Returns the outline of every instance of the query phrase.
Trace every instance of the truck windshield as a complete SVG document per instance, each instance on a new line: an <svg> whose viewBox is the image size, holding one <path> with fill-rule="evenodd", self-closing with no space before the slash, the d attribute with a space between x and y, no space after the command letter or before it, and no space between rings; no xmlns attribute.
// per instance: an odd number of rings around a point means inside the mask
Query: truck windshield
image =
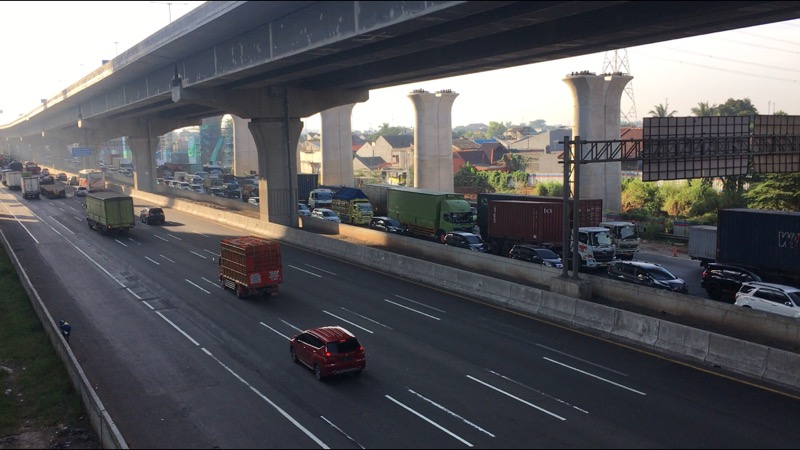
<svg viewBox="0 0 800 450"><path fill-rule="evenodd" d="M638 238L638 234L635 226L631 225L628 225L620 227L619 232L619 237L623 240L634 239Z"/></svg>
<svg viewBox="0 0 800 450"><path fill-rule="evenodd" d="M612 239L610 233L606 232L592 232L585 234L581 233L580 237L580 241L592 246L610 246L612 243Z"/></svg>
<svg viewBox="0 0 800 450"><path fill-rule="evenodd" d="M371 204L367 203L359 203L358 202L357 207L362 213L370 213L372 212L372 208Z"/></svg>
<svg viewBox="0 0 800 450"><path fill-rule="evenodd" d="M316 194L317 200L321 200L323 201L328 200L332 200L332 193L328 192L319 192L317 193Z"/></svg>
<svg viewBox="0 0 800 450"><path fill-rule="evenodd" d="M474 217L471 211L464 212L451 212L448 219L446 216L445 218L450 220L448 221L454 224L467 224L474 223Z"/></svg>

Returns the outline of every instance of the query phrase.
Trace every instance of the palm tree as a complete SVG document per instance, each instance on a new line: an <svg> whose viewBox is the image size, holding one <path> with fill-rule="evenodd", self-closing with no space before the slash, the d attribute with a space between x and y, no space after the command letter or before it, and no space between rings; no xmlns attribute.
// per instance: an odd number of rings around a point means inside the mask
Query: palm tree
<svg viewBox="0 0 800 450"><path fill-rule="evenodd" d="M696 107L691 108L691 112L696 116L700 117L711 116L717 116L717 109L716 105L711 105L707 102L699 102Z"/></svg>
<svg viewBox="0 0 800 450"><path fill-rule="evenodd" d="M678 112L674 110L668 113L668 103L665 99L665 104L663 105L661 104L655 105L654 110L649 110L651 111L647 112L655 117L671 117Z"/></svg>

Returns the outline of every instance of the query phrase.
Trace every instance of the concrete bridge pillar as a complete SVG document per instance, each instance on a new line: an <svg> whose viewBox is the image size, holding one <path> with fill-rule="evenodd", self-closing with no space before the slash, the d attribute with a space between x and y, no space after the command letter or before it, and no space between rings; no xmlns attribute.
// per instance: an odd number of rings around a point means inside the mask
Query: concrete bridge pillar
<svg viewBox="0 0 800 450"><path fill-rule="evenodd" d="M231 114L233 125L233 164L232 169L234 174L238 176L243 176L248 174L252 171L258 172L258 155L255 142L252 134L249 129L249 119L245 119L235 115Z"/></svg>
<svg viewBox="0 0 800 450"><path fill-rule="evenodd" d="M252 118L248 124L256 145L258 157L259 195L259 203L260 217L277 224L294 227L298 227L297 196L298 185L297 180L297 144L303 128L303 122L296 118Z"/></svg>
<svg viewBox="0 0 800 450"><path fill-rule="evenodd" d="M155 151L158 147L158 137L140 137L132 138L128 137L127 142L132 152L132 160L134 167L134 188L141 191L152 193L155 189L156 168L155 157Z"/></svg>
<svg viewBox="0 0 800 450"><path fill-rule="evenodd" d="M320 173L320 184L329 185L335 185L354 186L352 138L351 116L355 103L332 108L321 112L321 125L322 129L321 142L321 153L322 159Z"/></svg>
<svg viewBox="0 0 800 450"><path fill-rule="evenodd" d="M620 102L625 86L634 77L623 74L608 74L598 75L588 72L578 72L566 76L563 81L570 87L574 97L573 136L580 136L581 140L591 141L614 140L620 139ZM619 212L621 207L621 162L608 162L606 163L588 163L581 166L578 196L582 199L603 199L603 210ZM581 159L585 157L588 149L584 149Z"/></svg>
<svg viewBox="0 0 800 450"><path fill-rule="evenodd" d="M452 139L452 106L458 94L448 90L444 90L434 93L430 93L423 91L415 91L408 95L414 105L416 114L414 137L414 187L454 193Z"/></svg>

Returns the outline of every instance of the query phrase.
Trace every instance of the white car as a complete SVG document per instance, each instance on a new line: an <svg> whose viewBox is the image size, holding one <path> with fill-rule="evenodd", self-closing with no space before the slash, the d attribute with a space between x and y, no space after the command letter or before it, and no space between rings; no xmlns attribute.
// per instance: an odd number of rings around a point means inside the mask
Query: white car
<svg viewBox="0 0 800 450"><path fill-rule="evenodd" d="M259 197L249 197L248 202L248 203L256 205L259 205Z"/></svg>
<svg viewBox="0 0 800 450"><path fill-rule="evenodd" d="M313 217L338 223L342 222L339 217L335 212L330 209L324 208L315 208L311 213L311 217Z"/></svg>
<svg viewBox="0 0 800 450"><path fill-rule="evenodd" d="M779 284L760 282L748 282L742 284L735 297L735 305L773 313L800 319L800 288Z"/></svg>
<svg viewBox="0 0 800 450"><path fill-rule="evenodd" d="M74 194L76 196L86 196L88 191L86 187L80 186L81 187L77 187Z"/></svg>
<svg viewBox="0 0 800 450"><path fill-rule="evenodd" d="M308 207L308 206L302 203L298 203L298 212L299 216L309 216L311 215L311 211Z"/></svg>

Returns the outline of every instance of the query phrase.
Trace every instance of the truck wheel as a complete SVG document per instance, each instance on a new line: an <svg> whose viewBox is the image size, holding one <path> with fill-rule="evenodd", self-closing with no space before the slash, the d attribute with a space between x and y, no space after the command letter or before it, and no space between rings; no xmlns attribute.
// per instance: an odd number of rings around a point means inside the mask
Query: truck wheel
<svg viewBox="0 0 800 450"><path fill-rule="evenodd" d="M246 295L246 289L244 286L240 285L237 284L236 289L236 294L239 299L244 298Z"/></svg>

